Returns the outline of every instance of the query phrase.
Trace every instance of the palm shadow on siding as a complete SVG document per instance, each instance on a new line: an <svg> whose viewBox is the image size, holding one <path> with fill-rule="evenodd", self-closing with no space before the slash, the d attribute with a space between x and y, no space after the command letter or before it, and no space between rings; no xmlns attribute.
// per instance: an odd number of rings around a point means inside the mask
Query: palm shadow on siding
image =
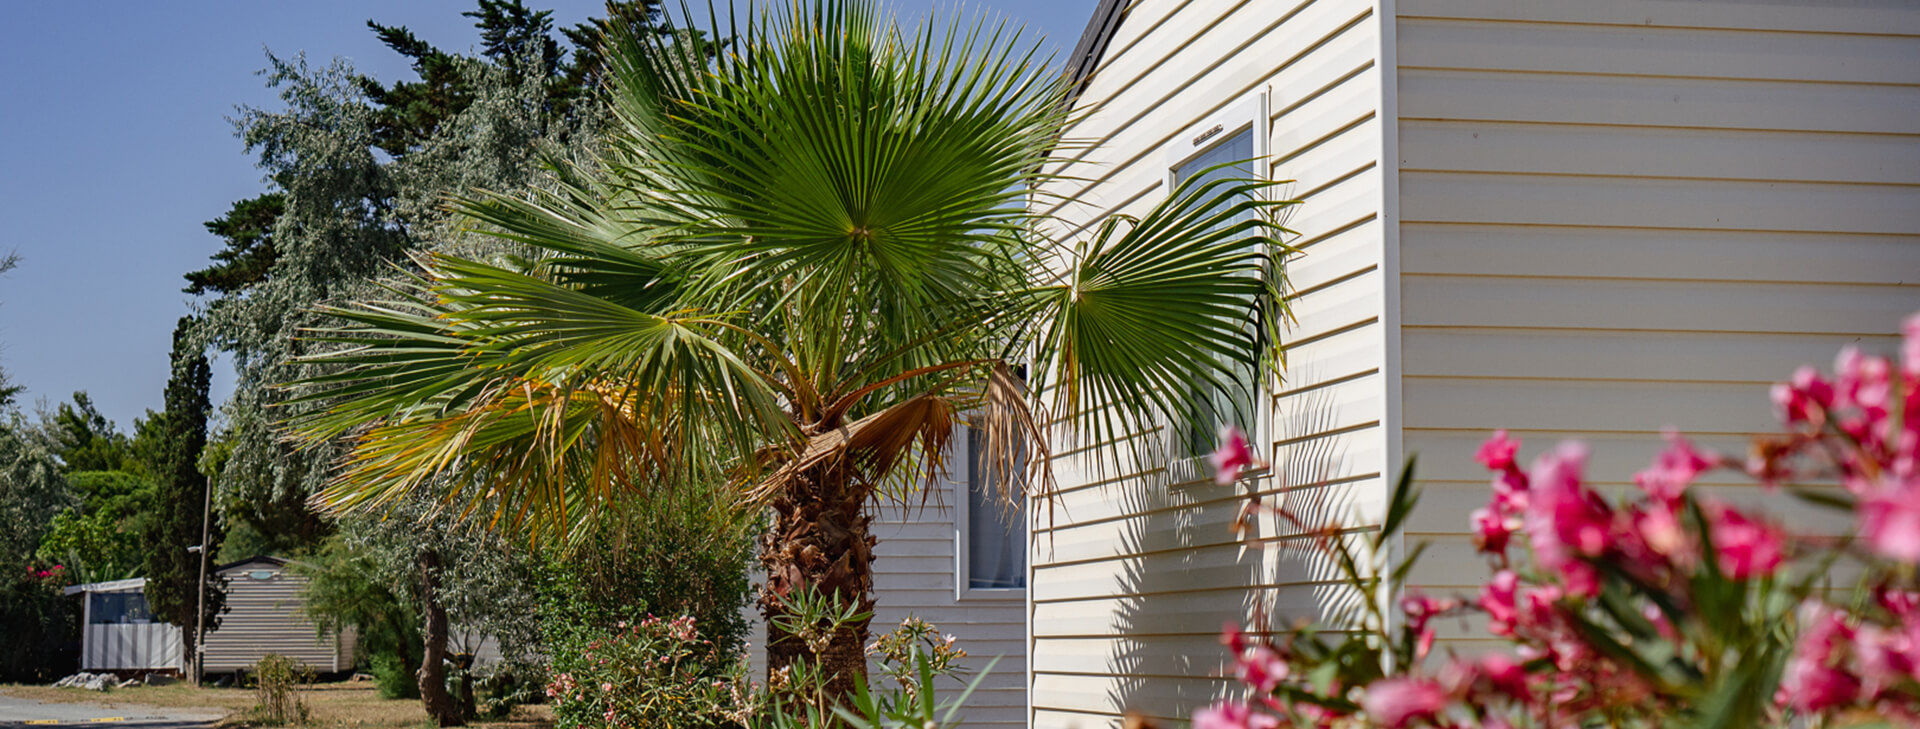
<svg viewBox="0 0 1920 729"><path fill-rule="evenodd" d="M1195 709L1225 698L1232 690L1230 657L1216 640L1225 623L1247 624L1258 603L1273 624L1287 624L1298 618L1319 618L1352 593L1328 584L1334 566L1309 547L1297 530L1271 517L1261 518L1243 541L1234 539L1231 526L1252 488L1260 488L1264 503L1284 505L1308 524L1318 524L1350 512L1350 495L1345 485L1345 448L1337 438L1307 436L1329 432L1335 420L1331 393L1323 389L1287 397L1288 410L1275 417L1273 445L1264 456L1274 465L1270 476L1231 486L1218 486L1203 474L1197 481L1161 473L1116 486L1128 514L1140 514L1127 521L1120 537L1121 553L1137 556L1123 560L1112 593L1119 600L1109 632L1114 638L1106 673L1114 677L1106 693L1110 705L1182 725Z"/></svg>

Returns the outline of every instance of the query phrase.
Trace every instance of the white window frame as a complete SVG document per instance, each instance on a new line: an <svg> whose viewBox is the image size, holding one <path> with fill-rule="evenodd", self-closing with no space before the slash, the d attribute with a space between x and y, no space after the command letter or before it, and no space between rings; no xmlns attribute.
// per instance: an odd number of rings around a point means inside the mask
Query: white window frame
<svg viewBox="0 0 1920 729"><path fill-rule="evenodd" d="M1264 88L1248 95L1181 131L1165 144L1163 188L1170 197L1177 186L1177 169L1245 130L1252 129L1253 174L1257 179L1272 180L1270 143L1272 134L1268 92ZM1186 433L1180 431L1169 421L1163 443L1171 457L1168 464L1173 483L1180 484L1203 480L1210 476L1210 467L1204 455L1182 455L1186 447ZM1263 377L1256 387L1250 415L1253 421L1248 437L1262 459L1271 441L1271 414L1272 384Z"/></svg>
<svg viewBox="0 0 1920 729"><path fill-rule="evenodd" d="M1009 588L975 588L970 585L970 529L971 509L968 491L972 486L975 464L971 447L971 427L962 425L957 435L963 454L964 469L952 483L955 493L953 512L955 598L957 602L1025 602L1029 587ZM1028 586L1032 584L1033 556L1031 547L1033 528L1032 510L1028 509L1024 519L1026 523L1019 548L1027 554L1026 579Z"/></svg>

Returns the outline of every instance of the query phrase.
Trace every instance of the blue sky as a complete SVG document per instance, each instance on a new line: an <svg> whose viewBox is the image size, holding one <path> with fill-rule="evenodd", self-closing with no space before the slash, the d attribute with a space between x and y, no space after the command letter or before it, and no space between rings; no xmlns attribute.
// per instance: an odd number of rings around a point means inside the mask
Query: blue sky
<svg viewBox="0 0 1920 729"><path fill-rule="evenodd" d="M236 200L262 191L261 176L227 121L237 105L271 106L275 100L256 72L265 66L265 49L287 56L303 51L313 60L340 56L383 81L412 75L402 58L380 45L364 24L369 19L406 26L443 49L470 49L479 40L462 12L474 6L470 0L369 0L118 2L67 0L55 3L10 3L0 34L0 251L16 250L25 261L0 281L0 367L27 389L26 403L64 401L74 390L87 390L106 415L129 431L134 417L161 406L172 327L190 305L180 274L202 267L220 243L201 226ZM1043 33L1063 56L1077 39L1098 0L972 0L963 7L1003 13ZM572 25L601 10L602 0L528 0L529 7L552 8L558 25ZM908 16L954 3L923 0L886 0ZM226 368L216 364L215 398L223 400L232 380Z"/></svg>

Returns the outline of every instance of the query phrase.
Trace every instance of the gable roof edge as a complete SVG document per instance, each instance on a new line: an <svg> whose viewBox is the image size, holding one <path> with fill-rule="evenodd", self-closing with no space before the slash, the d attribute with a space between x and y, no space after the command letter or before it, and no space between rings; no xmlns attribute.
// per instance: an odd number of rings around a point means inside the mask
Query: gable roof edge
<svg viewBox="0 0 1920 729"><path fill-rule="evenodd" d="M1068 61L1069 86L1067 104L1073 103L1084 89L1089 78L1102 61L1106 48L1124 16L1124 10L1131 0L1101 0Z"/></svg>

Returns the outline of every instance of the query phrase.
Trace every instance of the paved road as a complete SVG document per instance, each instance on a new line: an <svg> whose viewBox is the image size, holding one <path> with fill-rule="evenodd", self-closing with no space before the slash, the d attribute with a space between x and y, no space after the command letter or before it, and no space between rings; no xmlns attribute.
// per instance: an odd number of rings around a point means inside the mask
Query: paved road
<svg viewBox="0 0 1920 729"><path fill-rule="evenodd" d="M80 703L47 703L0 694L0 726L9 727L52 725L85 725L102 729L186 729L204 727L221 718L220 713L203 710L161 708L115 702L111 707L98 702Z"/></svg>

